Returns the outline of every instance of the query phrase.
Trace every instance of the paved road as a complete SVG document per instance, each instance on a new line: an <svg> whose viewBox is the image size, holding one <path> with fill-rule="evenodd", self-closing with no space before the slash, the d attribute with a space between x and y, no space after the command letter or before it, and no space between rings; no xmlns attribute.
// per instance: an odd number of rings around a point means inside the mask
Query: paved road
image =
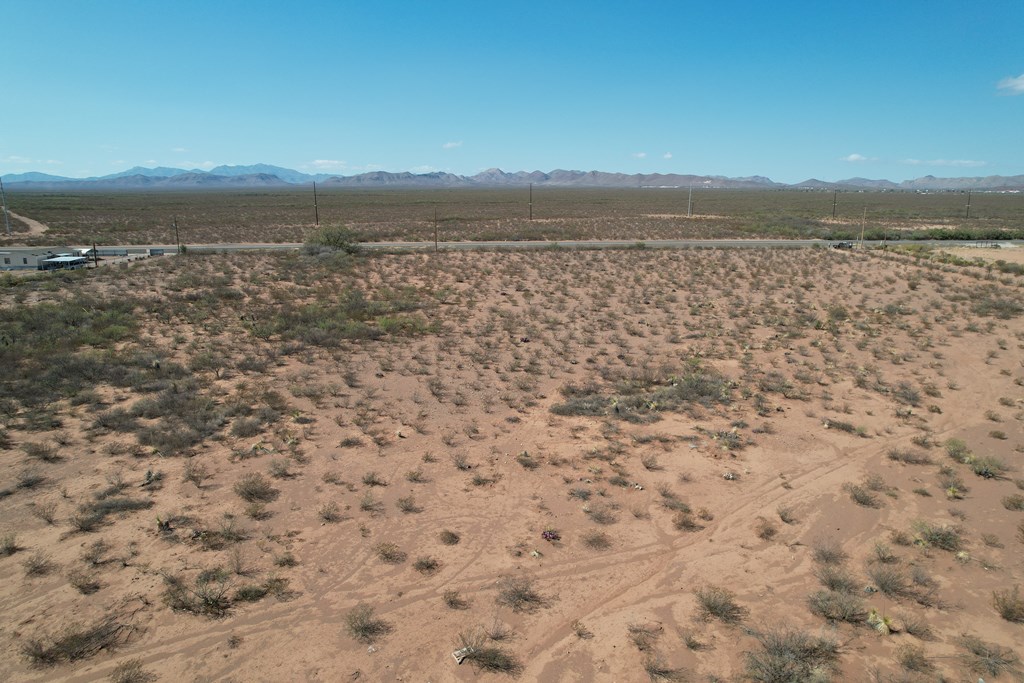
<svg viewBox="0 0 1024 683"><path fill-rule="evenodd" d="M652 249L717 248L798 248L827 247L835 242L824 240L749 239L683 239L679 240L579 240L549 241L486 241L442 242L438 244L438 250L484 250L507 249L523 250L552 248L581 249L617 249L640 246ZM1004 246L1024 246L1024 240L1010 241L974 240L865 240L865 246L900 245L957 246L972 246L996 244ZM299 243L226 243L218 244L187 245L188 250L228 252L255 250L277 251L282 250L297 250L303 246ZM435 246L433 242L369 242L360 244L364 249L375 250L433 251ZM175 245L121 245L113 248L130 249L164 249L170 254L176 251Z"/></svg>

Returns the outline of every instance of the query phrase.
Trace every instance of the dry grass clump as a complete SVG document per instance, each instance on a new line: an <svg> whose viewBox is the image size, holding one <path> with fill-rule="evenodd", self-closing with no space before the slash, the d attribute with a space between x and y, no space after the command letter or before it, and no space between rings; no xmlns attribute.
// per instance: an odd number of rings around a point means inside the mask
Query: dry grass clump
<svg viewBox="0 0 1024 683"><path fill-rule="evenodd" d="M705 586L694 591L698 602L700 617L706 621L716 618L728 624L740 623L747 615L749 611L736 603L734 594L727 589L713 586Z"/></svg>
<svg viewBox="0 0 1024 683"><path fill-rule="evenodd" d="M329 501L318 508L318 516L324 523L336 523L342 519L342 515L338 504L334 501Z"/></svg>
<svg viewBox="0 0 1024 683"><path fill-rule="evenodd" d="M402 551L397 544L389 542L384 542L375 546L374 550L380 560L388 564L400 564L405 562L408 556L406 552Z"/></svg>
<svg viewBox="0 0 1024 683"><path fill-rule="evenodd" d="M27 577L32 578L44 576L50 573L55 567L48 555L41 551L37 551L21 562Z"/></svg>
<svg viewBox="0 0 1024 683"><path fill-rule="evenodd" d="M898 462L915 465L925 465L933 463L931 457L926 453L919 451L908 449L892 449L887 452L888 459Z"/></svg>
<svg viewBox="0 0 1024 683"><path fill-rule="evenodd" d="M1013 494L1003 498L1002 501L1004 508L1011 511L1024 511L1024 495L1018 494Z"/></svg>
<svg viewBox="0 0 1024 683"><path fill-rule="evenodd" d="M109 677L110 683L151 683L159 679L158 674L145 670L141 659L132 659L121 663L113 670Z"/></svg>
<svg viewBox="0 0 1024 683"><path fill-rule="evenodd" d="M656 653L653 653L644 660L644 670L652 683L660 681L677 682L684 682L689 680L689 674L684 668L675 668L668 665L664 658Z"/></svg>
<svg viewBox="0 0 1024 683"><path fill-rule="evenodd" d="M22 549L18 544L17 539L17 535L14 533L8 533L0 537L0 557L7 557L12 555Z"/></svg>
<svg viewBox="0 0 1024 683"><path fill-rule="evenodd" d="M48 638L29 638L21 647L21 651L33 667L43 667L78 661L95 655L104 650L109 651L115 649L131 632L130 626L108 616L91 625L85 626L78 624L69 626L56 635Z"/></svg>
<svg viewBox="0 0 1024 683"><path fill-rule="evenodd" d="M503 673L514 677L519 675L523 669L523 665L514 655L503 649L487 643L488 634L478 631L459 633L460 649L466 648L467 652L464 661L468 662L478 670L493 673Z"/></svg>
<svg viewBox="0 0 1024 683"><path fill-rule="evenodd" d="M98 591L102 586L95 574L83 569L73 569L68 572L67 577L70 584L80 593L84 595L90 595Z"/></svg>
<svg viewBox="0 0 1024 683"><path fill-rule="evenodd" d="M877 496L870 490L866 487L857 484L847 483L841 488L849 494L851 499L857 504L864 507L873 508L881 508L881 502Z"/></svg>
<svg viewBox="0 0 1024 683"><path fill-rule="evenodd" d="M546 601L534 588L533 580L527 577L505 576L497 583L498 591L496 598L497 604L510 607L514 612L531 612L545 605Z"/></svg>
<svg viewBox="0 0 1024 683"><path fill-rule="evenodd" d="M167 573L163 575L165 587L164 600L172 610L213 617L220 617L227 613L232 604L229 596L230 586L227 573L218 568L201 572L191 585L184 579L179 576Z"/></svg>
<svg viewBox="0 0 1024 683"><path fill-rule="evenodd" d="M345 617L346 628L350 636L361 643L371 643L393 631L393 627L383 619L376 617L374 608L368 605L360 604L351 610Z"/></svg>
<svg viewBox="0 0 1024 683"><path fill-rule="evenodd" d="M443 530L439 535L440 541L445 545L452 546L458 544L462 537L456 532L449 530Z"/></svg>
<svg viewBox="0 0 1024 683"><path fill-rule="evenodd" d="M833 539L824 539L816 542L813 546L813 552L812 556L815 562L822 565L838 565L843 563L848 559L848 555L843 551L839 543Z"/></svg>
<svg viewBox="0 0 1024 683"><path fill-rule="evenodd" d="M594 550L606 550L610 548L612 544L610 537L605 533L597 531L591 531L584 534L582 538L583 544L587 547Z"/></svg>
<svg viewBox="0 0 1024 683"><path fill-rule="evenodd" d="M993 592L993 605L1002 618L1008 621L1016 623L1024 623L1024 598L1020 597L1020 586L1014 586L1012 590L998 591Z"/></svg>
<svg viewBox="0 0 1024 683"><path fill-rule="evenodd" d="M244 500L249 503L269 503L276 499L279 493L267 479L262 474L253 472L245 475L236 483L233 488L235 493Z"/></svg>
<svg viewBox="0 0 1024 683"><path fill-rule="evenodd" d="M780 630L754 634L761 646L761 651L744 653L746 677L759 683L780 683L827 680L827 675L834 670L839 656L839 645L830 639L812 636L804 632L793 630Z"/></svg>
<svg viewBox="0 0 1024 683"><path fill-rule="evenodd" d="M931 524L923 521L915 523L914 528L916 533L915 537L917 542L928 547L933 547L952 552L957 552L963 548L963 535L962 528L938 524Z"/></svg>
<svg viewBox="0 0 1024 683"><path fill-rule="evenodd" d="M421 556L414 561L413 567L416 571L422 574L428 575L436 573L440 568L440 563L437 559L427 556Z"/></svg>
<svg viewBox="0 0 1024 683"><path fill-rule="evenodd" d="M423 508L416 503L414 496L400 497L396 502L396 506L403 514L413 514L422 512Z"/></svg>
<svg viewBox="0 0 1024 683"><path fill-rule="evenodd" d="M909 591L909 584L907 578L902 571L897 568L881 564L871 566L868 570L868 574L877 589L886 596L896 599L907 595Z"/></svg>
<svg viewBox="0 0 1024 683"><path fill-rule="evenodd" d="M857 582L847 571L840 567L835 565L821 565L815 569L814 574L821 584L828 590L843 593L852 594L857 590L858 586Z"/></svg>
<svg viewBox="0 0 1024 683"><path fill-rule="evenodd" d="M848 593L828 590L815 592L808 599L808 607L812 613L831 622L845 622L853 624L859 624L866 621L867 615L862 602L856 595Z"/></svg>
<svg viewBox="0 0 1024 683"><path fill-rule="evenodd" d="M758 517L755 524L755 533L761 540L770 541L775 537L778 531L777 527L768 519L764 517Z"/></svg>
<svg viewBox="0 0 1024 683"><path fill-rule="evenodd" d="M1021 672L1018 666L1020 662L1018 655L1011 650L986 642L975 636L969 635L963 635L957 639L957 643L965 651L961 656L962 662L967 669L973 673L983 676L997 677L1005 673L1019 676Z"/></svg>
<svg viewBox="0 0 1024 683"><path fill-rule="evenodd" d="M459 591L452 589L444 591L443 596L443 601L448 608L456 610L464 610L469 608L470 602L461 596Z"/></svg>
<svg viewBox="0 0 1024 683"><path fill-rule="evenodd" d="M659 624L639 623L631 623L627 625L627 633L631 642L641 651L647 651L651 649L655 641L659 638L664 628Z"/></svg>
<svg viewBox="0 0 1024 683"><path fill-rule="evenodd" d="M922 647L912 643L906 643L899 646L896 651L896 659L900 666L907 671L924 674L932 672L935 668L933 663L927 657Z"/></svg>

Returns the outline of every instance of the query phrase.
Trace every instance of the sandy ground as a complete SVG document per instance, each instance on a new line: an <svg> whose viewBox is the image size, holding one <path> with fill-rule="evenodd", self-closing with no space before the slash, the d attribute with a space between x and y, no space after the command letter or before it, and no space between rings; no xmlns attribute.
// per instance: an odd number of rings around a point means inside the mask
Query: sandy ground
<svg viewBox="0 0 1024 683"><path fill-rule="evenodd" d="M1010 263L1024 263L1024 248L1018 247L986 248L984 247L965 247L961 248L942 248L941 251L963 258L968 259L978 258L992 262L1000 260Z"/></svg>
<svg viewBox="0 0 1024 683"><path fill-rule="evenodd" d="M991 595L1024 582L1024 514L1000 503L1020 491L1024 320L979 317L963 301L982 296L1021 297L1017 289L894 255L724 251L651 253L635 252L409 255L374 258L347 275L305 272L279 255L242 255L150 261L75 285L75 296L147 295L165 301L137 344L194 367L203 393L222 405L254 389L274 389L290 404L278 422L244 438L227 427L182 457L133 446L134 436L97 428L97 414L144 399L129 389L102 386L89 404L60 404L61 428L41 432L9 418L0 482L14 492L0 499L0 533L17 532L22 550L0 560L0 678L11 681L104 681L119 663L134 659L165 681L464 681L504 679L451 659L461 635L510 633L489 643L519 660L522 681L646 681L652 660L701 680L745 680L745 654L760 650L753 633L792 627L841 645L833 680L976 680L956 641L965 632L1021 654L1024 630L995 613ZM295 349L279 338L256 339L245 328L277 300L287 307L355 284L372 293L409 286L433 301L424 314L442 327L426 336ZM617 403L599 416L557 414L573 387L595 384L611 397L648 375L665 385L697 366L729 379L731 401L658 412L656 422L630 421ZM226 568L231 589L276 577L287 579L287 591L251 604L238 602L217 619L173 610L165 602L165 575L194 578L212 567ZM808 610L808 598L821 589L814 549L838 543L861 606L891 617L898 632L884 636L862 623L829 622ZM25 643L113 612L134 627L117 649L70 663L34 669L22 653ZM72 533L66 519L119 477L131 495L153 499L153 509L112 518L95 533ZM269 479L280 493L261 520L249 517L232 487L245 473L279 471L284 462L290 473ZM998 457L1013 469L998 479L983 479L946 455L941 443L962 438L977 456ZM701 617L698 589L728 589L743 612L736 624ZM371 642L355 641L345 624L357 605L370 605L389 630ZM920 542L918 522L962 529L962 556ZM505 577L530 580L541 599L521 611L497 601ZM227 282L245 295L196 314L201 297ZM233 518L244 539L206 550L204 538ZM905 583L898 593L878 593L871 573L881 567L893 568ZM62 460L32 465L24 444L53 443ZM87 567L101 587L85 596L68 584L68 573ZM30 491L13 487L20 470L43 467L47 482ZM921 648L928 666L919 676L898 663L905 647ZM53 569L29 577L23 562L44 552ZM209 468L201 487L182 478L187 461ZM928 464L904 464L888 457L895 448L917 452ZM382 543L394 543L407 557L394 565L380 559ZM109 549L89 568L81 556L100 538ZM877 506L855 504L849 486L867 486ZM955 496L941 482L941 465L963 478ZM160 490L141 489L147 470L164 474ZM45 301L57 295L39 288L16 305ZM53 525L34 514L49 502L57 508ZM245 369L246 358L272 358L261 370ZM441 530L457 531L459 543L444 545ZM338 518L325 522L322 511L333 502ZM420 572L414 563L434 559L438 567ZM169 531L158 531L155 518L174 520Z"/></svg>
<svg viewBox="0 0 1024 683"><path fill-rule="evenodd" d="M36 220L8 211L9 215L25 224L29 228L27 235L31 237L40 236L46 233L48 226Z"/></svg>

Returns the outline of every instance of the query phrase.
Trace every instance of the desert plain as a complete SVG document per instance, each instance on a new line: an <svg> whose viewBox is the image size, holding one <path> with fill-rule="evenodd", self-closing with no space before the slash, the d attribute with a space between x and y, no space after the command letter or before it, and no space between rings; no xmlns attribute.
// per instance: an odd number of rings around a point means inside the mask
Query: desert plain
<svg viewBox="0 0 1024 683"><path fill-rule="evenodd" d="M10 681L487 681L842 681L1020 680L1024 666L1024 428L1024 279L971 261L896 250L766 249L650 250L633 249L351 254L312 249L299 253L188 254L98 270L4 279L0 294L0 611L0 678Z"/></svg>

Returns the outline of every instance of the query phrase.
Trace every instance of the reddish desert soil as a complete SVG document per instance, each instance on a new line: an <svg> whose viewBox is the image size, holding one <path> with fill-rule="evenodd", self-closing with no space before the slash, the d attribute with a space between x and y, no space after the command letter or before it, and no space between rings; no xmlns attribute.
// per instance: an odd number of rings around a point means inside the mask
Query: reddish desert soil
<svg viewBox="0 0 1024 683"><path fill-rule="evenodd" d="M623 251L457 254L360 257L344 269L279 254L154 259L49 286L41 280L2 293L5 308L86 297L140 297L138 336L118 344L119 351L144 350L189 368L198 394L223 407L274 390L287 404L277 420L245 433L236 413L199 446L163 453L97 423L97 415L143 401L147 395L100 381L89 401L54 403L59 429L30 430L21 411L6 416L8 444L0 453L0 534L15 533L20 550L0 560L0 679L11 681L102 681L129 659L163 681L465 681L507 679L452 659L462 634L501 649L521 664L521 681L645 681L652 660L699 680L748 680L745 654L761 651L755 634L789 629L831 639L840 647L831 680L1000 680L970 668L957 639L966 634L1024 655L1024 626L999 617L992 596L1024 582L1024 512L1006 508L1002 500L1023 493L1022 323L1020 279L984 280L969 269L925 263L893 254L758 250ZM415 314L434 326L415 334L327 344L251 332L271 317L311 301L335 301L352 286L374 300L403 288L423 304ZM165 577L175 575L192 587L200 571L222 567L229 597L241 586L285 578L286 588L252 603L236 601L216 618L170 608ZM35 667L23 651L27 643L108 615L127 625L115 647L75 661ZM822 589L814 549L838 544L863 614L852 623L827 621L809 610L808 598ZM119 481L129 496L153 501L152 509L111 516L95 532L74 532L69 522L78 507ZM254 471L269 479L280 493L255 520L232 487ZM727 589L740 609L734 623L701 616L697 590ZM372 643L353 639L346 619L358 605L369 605L388 626ZM497 602L503 578L530 580L540 600L518 611ZM720 389L707 400L672 403L659 393L698 375ZM925 542L920 523L958 530L964 544L959 554ZM597 396L600 415L558 414L575 395ZM894 569L903 587L889 596L876 590L872 571ZM979 458L996 458L1008 468L996 478L977 477L970 467ZM84 595L68 583L73 570L88 570L100 588ZM14 483L25 466L38 467L46 482L27 490ZM863 622L870 609L891 618L894 632L885 636ZM28 443L51 443L59 462L32 462ZM915 673L900 665L907 646L921 649L927 662ZM960 438L972 452L967 463L951 458L942 444ZM50 571L29 577L24 562L41 551ZM380 558L381 544L395 544L406 559L391 565ZM209 471L200 488L183 477L190 462ZM905 465L888 455L898 448L929 462ZM99 539L107 548L92 565L81 557ZM210 542L232 523L242 538ZM147 471L162 474L161 486L143 486ZM850 491L864 492L874 507L855 504ZM441 543L442 530L457 532L458 544ZM437 560L432 571L413 568L423 558ZM511 635L486 641L498 624ZM52 525L37 513L53 503Z"/></svg>

